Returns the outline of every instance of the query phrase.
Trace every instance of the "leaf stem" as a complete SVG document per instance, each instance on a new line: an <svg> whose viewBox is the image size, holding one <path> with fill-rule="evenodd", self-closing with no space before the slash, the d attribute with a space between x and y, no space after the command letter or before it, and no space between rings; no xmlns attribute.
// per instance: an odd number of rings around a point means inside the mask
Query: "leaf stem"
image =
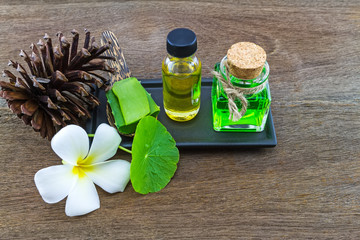
<svg viewBox="0 0 360 240"><path fill-rule="evenodd" d="M128 153L132 154L132 151L126 148L119 145L119 147L118 148Z"/></svg>

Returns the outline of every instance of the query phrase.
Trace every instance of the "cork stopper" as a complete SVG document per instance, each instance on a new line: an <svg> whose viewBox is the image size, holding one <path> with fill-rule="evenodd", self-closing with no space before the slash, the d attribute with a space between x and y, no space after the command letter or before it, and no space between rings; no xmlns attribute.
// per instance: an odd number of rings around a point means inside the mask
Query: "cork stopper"
<svg viewBox="0 0 360 240"><path fill-rule="evenodd" d="M230 73L234 76L241 79L253 79L260 75L266 60L266 53L264 49L254 43L248 42L239 42L232 45L227 53L227 57L229 68Z"/></svg>

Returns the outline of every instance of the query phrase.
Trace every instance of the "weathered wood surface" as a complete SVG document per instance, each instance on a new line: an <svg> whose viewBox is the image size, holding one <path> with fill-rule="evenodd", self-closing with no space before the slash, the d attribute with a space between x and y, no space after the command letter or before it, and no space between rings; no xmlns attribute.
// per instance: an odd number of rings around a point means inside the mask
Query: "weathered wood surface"
<svg viewBox="0 0 360 240"><path fill-rule="evenodd" d="M70 1L18 1L2 0L0 6L0 69L6 69L8 58L17 59L21 48L27 48L31 42L36 42L45 33L54 34L59 30L70 36L70 30L87 28L98 35L104 30L110 29L117 35L133 75L139 78L161 78L161 61L165 53L165 36L174 27L189 27L198 34L198 55L203 61L203 76L208 78L215 62L220 60L232 43L239 41L254 41L266 49L271 70L270 81L273 100L272 109L279 145L273 149L258 149L246 150L232 149L182 150L179 167L172 182L159 193L141 196L128 186L124 193L110 195L98 188L102 208L81 218L67 218L64 212L65 201L50 206L43 202L34 184L33 176L39 169L60 163L58 158L52 151L48 141L42 139L8 110L2 99L0 111L0 239L62 239L66 238L133 239L235 239L239 238L270 239L358 239L360 235L360 60L360 4L359 0L339 1L268 1L185 1L171 2L167 1L103 2L84 0L77 3ZM118 153L117 157L130 160L130 156L125 153Z"/></svg>

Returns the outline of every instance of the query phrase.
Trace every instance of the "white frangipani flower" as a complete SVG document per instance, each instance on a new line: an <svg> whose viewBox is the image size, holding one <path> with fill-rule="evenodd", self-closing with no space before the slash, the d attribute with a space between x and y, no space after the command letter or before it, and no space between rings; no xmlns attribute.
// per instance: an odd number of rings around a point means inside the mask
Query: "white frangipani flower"
<svg viewBox="0 0 360 240"><path fill-rule="evenodd" d="M94 183L109 193L122 192L125 188L130 178L130 162L123 160L113 160L105 161L115 155L121 140L121 138L115 129L106 124L101 124L97 129L90 150L89 149L89 139L85 130L78 126L74 125L69 125L61 129L53 138L51 142L52 149L62 160L63 165L58 165L45 168L40 170L36 173L34 178L36 186L43 200L48 203L55 203L60 201L67 196L65 211L66 215L71 216L77 216L86 214L99 208L100 204L99 198Z"/></svg>

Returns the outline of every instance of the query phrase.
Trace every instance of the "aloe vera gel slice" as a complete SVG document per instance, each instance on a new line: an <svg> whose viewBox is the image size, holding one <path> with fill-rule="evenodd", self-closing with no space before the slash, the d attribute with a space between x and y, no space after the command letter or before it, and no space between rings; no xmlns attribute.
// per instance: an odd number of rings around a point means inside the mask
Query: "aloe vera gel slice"
<svg viewBox="0 0 360 240"><path fill-rule="evenodd" d="M114 84L111 90L106 93L107 100L110 105L115 122L116 127L118 128L119 132L126 135L134 133L137 125L140 120L147 115L155 117L159 114L160 108L156 104L149 93L147 92L136 78L128 78L115 83Z"/></svg>
<svg viewBox="0 0 360 240"><path fill-rule="evenodd" d="M128 125L137 121L143 117L150 113L150 109L147 96L145 90L140 83L136 78L128 78L113 84L112 90L118 99L123 117L124 117L125 125Z"/></svg>
<svg viewBox="0 0 360 240"><path fill-rule="evenodd" d="M108 102L110 105L114 119L115 120L114 123L117 128L121 134L130 135L134 133L136 129L137 123L133 123L129 125L125 125L125 123L120 107L117 97L115 95L112 90L111 90L107 92L106 95Z"/></svg>
<svg viewBox="0 0 360 240"><path fill-rule="evenodd" d="M150 114L148 114L156 118L158 115L160 111L160 108L155 102L152 98L151 95L147 92L146 92L148 99L150 110Z"/></svg>

